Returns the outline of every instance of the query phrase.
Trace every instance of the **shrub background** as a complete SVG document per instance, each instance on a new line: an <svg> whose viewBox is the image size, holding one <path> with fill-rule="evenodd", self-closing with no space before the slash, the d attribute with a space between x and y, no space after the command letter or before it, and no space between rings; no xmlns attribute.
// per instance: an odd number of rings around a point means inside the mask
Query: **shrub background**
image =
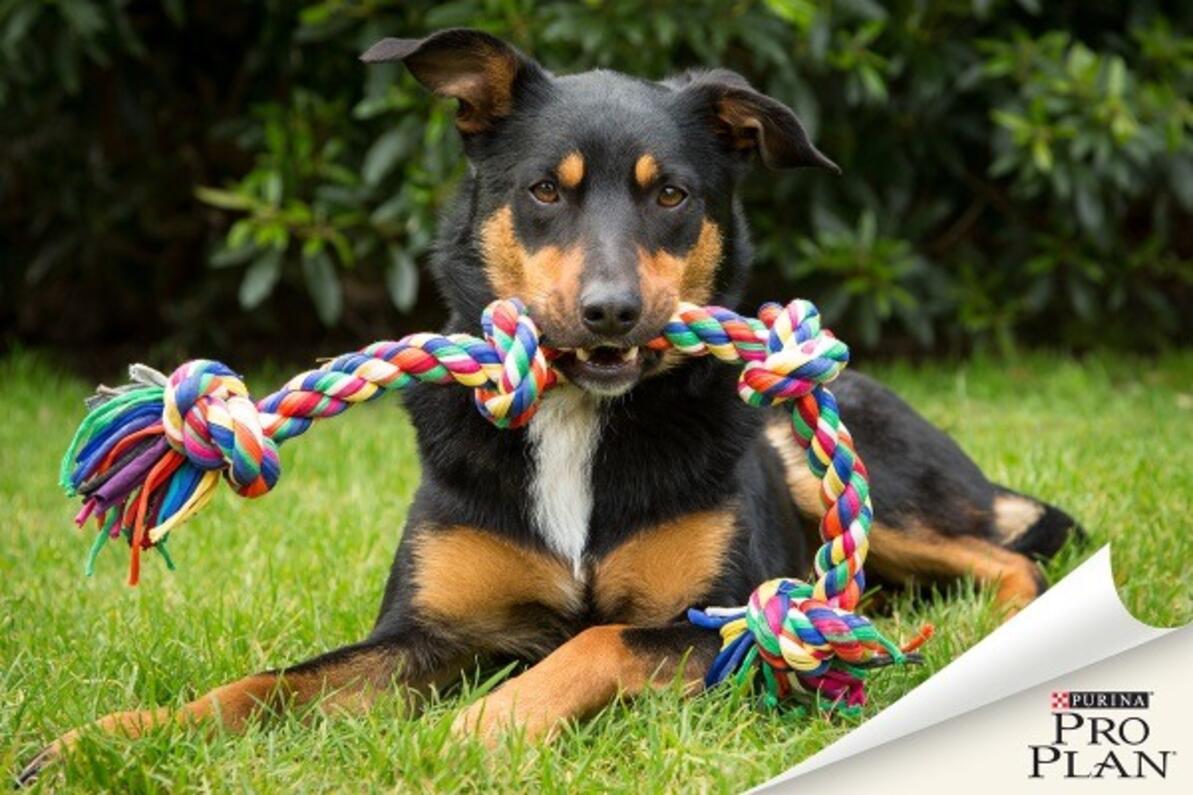
<svg viewBox="0 0 1193 795"><path fill-rule="evenodd" d="M1193 260L1193 8L1190 4L945 0L839 0L552 2L465 0L438 4L335 0L315 3L94 0L0 0L0 318L7 345L54 345L83 355L128 346L157 357L253 351L300 357L436 324L442 311L422 271L437 214L464 169L447 102L432 99L396 66L364 68L355 56L382 35L418 35L441 26L474 25L508 38L559 73L605 66L655 79L693 65L727 65L793 107L846 176L756 171L745 192L758 250L753 299L804 296L819 302L835 329L857 348L962 352L1021 345L1158 349L1189 335Z"/></svg>

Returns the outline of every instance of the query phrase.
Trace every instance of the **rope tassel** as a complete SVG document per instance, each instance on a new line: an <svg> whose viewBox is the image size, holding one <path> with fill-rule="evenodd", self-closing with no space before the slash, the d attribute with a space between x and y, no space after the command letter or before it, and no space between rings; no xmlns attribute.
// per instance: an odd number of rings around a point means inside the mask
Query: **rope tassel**
<svg viewBox="0 0 1193 795"><path fill-rule="evenodd" d="M320 420L415 383L454 384L473 389L477 410L498 428L522 428L532 419L543 394L564 378L550 364L558 352L541 347L538 329L520 301L500 300L482 314L483 337L416 333L395 342L377 342L296 376L274 393L254 402L240 376L220 362L194 359L165 376L140 364L130 368L131 384L115 389L101 387L88 402L89 411L64 455L59 480L69 495L85 499L76 524L94 519L99 529L88 559L88 572L106 539L124 536L132 548L129 583L138 583L141 550L155 548L164 555L168 535L210 501L221 475L240 496L258 497L273 489L281 475L278 447ZM865 587L863 568L873 513L866 470L827 386L849 363L848 347L821 327L819 313L810 302L797 300L785 306L766 304L755 319L721 307L683 304L650 348L710 357L742 367L737 389L742 399L756 407L791 401L793 434L821 484L820 496L826 510L820 526L823 543L814 559L816 581L773 580L758 587L745 608L690 610L692 622L721 631L725 646L708 676L710 684L761 666L770 702L798 689L853 708L862 703L864 669L907 659L903 651L882 637L868 621L852 613Z"/></svg>

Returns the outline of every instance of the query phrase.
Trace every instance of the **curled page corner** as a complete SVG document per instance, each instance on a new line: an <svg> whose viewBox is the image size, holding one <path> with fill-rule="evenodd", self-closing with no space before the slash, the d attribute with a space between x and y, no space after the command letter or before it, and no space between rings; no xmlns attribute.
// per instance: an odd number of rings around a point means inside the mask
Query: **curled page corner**
<svg viewBox="0 0 1193 795"><path fill-rule="evenodd" d="M1155 628L1137 620L1121 602L1114 584L1109 544L1103 547L1029 606L919 686L832 745L758 787L751 792L783 792L800 776L976 709L1130 649L1171 632L1173 628Z"/></svg>

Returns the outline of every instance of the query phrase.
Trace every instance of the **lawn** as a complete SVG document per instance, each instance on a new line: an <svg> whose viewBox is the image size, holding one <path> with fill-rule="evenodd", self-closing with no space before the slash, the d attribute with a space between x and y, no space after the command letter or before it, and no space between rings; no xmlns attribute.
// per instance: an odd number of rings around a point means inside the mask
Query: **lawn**
<svg viewBox="0 0 1193 795"><path fill-rule="evenodd" d="M273 494L255 502L220 494L206 513L177 532L170 547L180 570L171 574L151 555L139 588L124 585L127 556L119 546L105 550L92 579L82 577L82 562L90 537L69 523L75 506L63 499L55 483L58 457L81 415L86 385L27 353L0 358L0 516L0 763L7 772L61 731L112 710L181 702L220 683L258 669L276 667L360 638L368 631L418 472L412 433L394 401L368 405L317 428L282 452L285 476ZM494 754L449 737L451 717L476 690L469 685L434 700L421 717L412 720L394 698L361 718L285 718L255 726L244 736L210 736L194 728L163 729L135 742L109 738L88 739L66 769L69 789L129 791L244 790L271 792L376 789L458 790L735 791L763 781L850 730L849 720L758 710L746 695L729 688L684 701L673 687L629 705L615 705L545 749L512 738ZM1083 550L1068 547L1046 572L1055 582L1100 544L1111 541L1120 594L1138 618L1169 625L1193 619L1187 569L1193 558L1189 517L1193 478L1193 351L1151 359L1099 355L1078 361L1034 353L1013 360L925 366L894 365L870 369L958 439L995 480L1061 504L1086 524L1093 542ZM922 667L886 671L873 680L870 714L895 700L989 632L998 622L990 600L964 584L945 598L897 599L879 622L891 636L907 636L925 620L939 627ZM249 381L262 390L276 385L276 379Z"/></svg>

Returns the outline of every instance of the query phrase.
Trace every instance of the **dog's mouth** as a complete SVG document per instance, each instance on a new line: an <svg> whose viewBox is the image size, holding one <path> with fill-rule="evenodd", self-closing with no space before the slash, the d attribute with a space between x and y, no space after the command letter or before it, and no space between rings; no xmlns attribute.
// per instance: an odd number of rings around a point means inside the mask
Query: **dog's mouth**
<svg viewBox="0 0 1193 795"><path fill-rule="evenodd" d="M657 351L639 346L599 345L592 347L581 347L564 350L554 362L555 367L563 373L569 381L592 393L605 396L614 396L623 394L631 388L651 369L656 365L660 357Z"/></svg>

